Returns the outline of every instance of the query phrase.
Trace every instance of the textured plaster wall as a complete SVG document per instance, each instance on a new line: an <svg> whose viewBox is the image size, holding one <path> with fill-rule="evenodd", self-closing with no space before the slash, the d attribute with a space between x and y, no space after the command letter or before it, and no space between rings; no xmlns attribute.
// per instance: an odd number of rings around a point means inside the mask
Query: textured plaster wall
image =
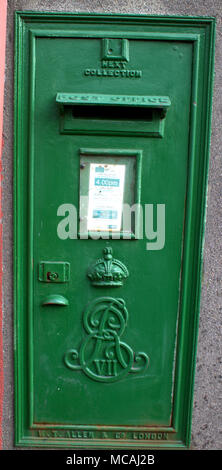
<svg viewBox="0 0 222 470"><path fill-rule="evenodd" d="M217 20L217 31L214 96L212 130L211 156L209 178L207 222L206 226L204 260L204 276L203 276L196 372L195 383L191 449L222 449L221 380L222 376L221 331L222 298L221 283L222 252L221 247L222 215L222 175L221 144L222 95L220 86L222 82L222 40L221 24L222 4L221 0L103 0L8 0L7 46L6 55L6 81L4 111L4 140L5 144L3 159L4 182L3 188L4 244L4 307L3 332L4 336L5 386L3 440L4 449L13 449L14 422L13 417L13 326L12 283L12 216L13 210L12 197L13 129L13 42L14 38L13 25L14 10L102 12L131 13L142 14L215 16Z"/></svg>

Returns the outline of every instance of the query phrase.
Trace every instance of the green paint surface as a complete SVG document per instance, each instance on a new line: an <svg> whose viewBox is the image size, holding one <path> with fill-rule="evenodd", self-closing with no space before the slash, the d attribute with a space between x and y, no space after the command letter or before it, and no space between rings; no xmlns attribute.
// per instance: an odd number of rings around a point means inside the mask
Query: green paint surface
<svg viewBox="0 0 222 470"><path fill-rule="evenodd" d="M16 252L15 256L16 398L16 445L120 447L181 447L189 443L200 281L200 275L208 160L208 141L211 97L214 24L212 19L144 17L109 15L73 15L18 13L16 23L17 37L15 135L15 228ZM87 193L89 170L79 168L91 162L126 164L124 201L132 204L140 201L144 217L146 204L153 204L155 232L157 204L165 204L165 245L159 250L147 250L147 228L143 217L143 238L98 239L59 239L56 228L63 217L57 217L57 209L63 204L75 205L79 218L79 196ZM113 258L124 264L130 274L121 286L93 286L87 276L88 269L101 258L106 247L112 247ZM39 266L41 262L70 263L69 281L55 283L56 275L46 274L47 280L39 281ZM64 309L55 304L62 297L66 300ZM119 96L118 109L109 101ZM44 300L53 298L56 302L43 305ZM78 97L78 110L75 106L73 95ZM112 265L104 264L109 274ZM126 111L123 96L128 103Z"/></svg>

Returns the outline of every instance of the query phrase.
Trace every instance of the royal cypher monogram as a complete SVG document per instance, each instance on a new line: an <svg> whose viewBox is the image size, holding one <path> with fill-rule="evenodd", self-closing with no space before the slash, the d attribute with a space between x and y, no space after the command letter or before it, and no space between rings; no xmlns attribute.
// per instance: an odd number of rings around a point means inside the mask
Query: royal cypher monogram
<svg viewBox="0 0 222 470"><path fill-rule="evenodd" d="M130 346L120 340L128 321L128 312L124 300L120 298L106 297L99 297L92 301L86 309L83 315L83 324L87 335L83 341L81 346L79 352L75 349L71 349L67 351L64 357L65 365L73 371L81 370L90 378L97 381L110 383L118 381L130 373L142 372L148 365L149 360L147 354L143 352L134 353Z"/></svg>

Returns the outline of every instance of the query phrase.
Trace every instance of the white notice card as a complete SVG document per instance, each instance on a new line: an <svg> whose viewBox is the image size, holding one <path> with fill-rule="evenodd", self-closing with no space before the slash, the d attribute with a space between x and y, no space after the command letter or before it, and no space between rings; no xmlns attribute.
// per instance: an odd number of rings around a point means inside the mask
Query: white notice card
<svg viewBox="0 0 222 470"><path fill-rule="evenodd" d="M90 231L120 231L121 227L122 210L125 174L125 165L113 164L101 164L91 163L90 166L89 189L89 200L88 209L87 230Z"/></svg>

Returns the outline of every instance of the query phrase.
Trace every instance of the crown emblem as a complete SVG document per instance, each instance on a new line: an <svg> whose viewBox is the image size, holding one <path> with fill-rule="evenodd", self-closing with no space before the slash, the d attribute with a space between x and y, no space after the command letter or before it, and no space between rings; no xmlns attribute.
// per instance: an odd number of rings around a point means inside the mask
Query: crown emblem
<svg viewBox="0 0 222 470"><path fill-rule="evenodd" d="M93 266L88 269L87 275L91 282L93 286L105 286L109 287L116 286L123 286L123 280L127 278L129 274L128 270L124 264L118 260L113 258L112 251L112 247L106 247L103 251L103 258L97 260Z"/></svg>

